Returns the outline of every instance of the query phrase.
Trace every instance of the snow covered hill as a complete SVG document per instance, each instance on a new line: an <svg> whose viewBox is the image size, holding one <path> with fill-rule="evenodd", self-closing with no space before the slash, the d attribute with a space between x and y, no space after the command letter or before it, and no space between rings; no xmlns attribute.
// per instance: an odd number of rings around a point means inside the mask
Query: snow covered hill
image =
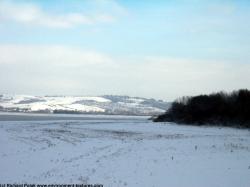
<svg viewBox="0 0 250 187"><path fill-rule="evenodd" d="M154 115L162 113L169 107L169 103L159 100L142 98L136 97L120 96L108 95L95 97L91 96L42 96L20 95L0 95L0 111L17 112L26 112L49 113L79 113L102 114L106 114L129 115Z"/></svg>

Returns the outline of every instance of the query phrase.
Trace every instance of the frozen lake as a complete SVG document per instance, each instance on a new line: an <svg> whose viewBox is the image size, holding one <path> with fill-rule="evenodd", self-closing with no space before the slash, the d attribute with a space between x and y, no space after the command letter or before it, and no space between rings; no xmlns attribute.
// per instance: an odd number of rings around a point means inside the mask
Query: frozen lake
<svg viewBox="0 0 250 187"><path fill-rule="evenodd" d="M168 186L175 187L210 187L229 186L250 187L250 131L230 128L185 126L167 123L154 123L142 117L77 115L42 115L0 114L0 183L76 183L101 184L114 187L124 186L157 187L164 187Z"/></svg>

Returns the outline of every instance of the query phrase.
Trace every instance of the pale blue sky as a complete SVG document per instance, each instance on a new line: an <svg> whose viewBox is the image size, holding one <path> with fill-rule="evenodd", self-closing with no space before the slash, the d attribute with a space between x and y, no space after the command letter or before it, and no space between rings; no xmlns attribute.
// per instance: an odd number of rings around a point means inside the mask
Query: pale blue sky
<svg viewBox="0 0 250 187"><path fill-rule="evenodd" d="M184 95L191 95L222 90L229 91L240 88L250 88L250 26L249 22L250 16L250 2L242 0L198 0L141 1L123 0L15 0L10 1L0 0L0 81L3 93L34 94L40 95L51 94L84 95L119 94L159 98L169 100Z"/></svg>

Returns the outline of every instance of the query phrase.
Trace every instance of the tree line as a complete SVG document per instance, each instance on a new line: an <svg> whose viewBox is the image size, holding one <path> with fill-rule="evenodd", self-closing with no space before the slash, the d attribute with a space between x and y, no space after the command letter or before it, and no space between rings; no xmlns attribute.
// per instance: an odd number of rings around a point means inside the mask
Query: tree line
<svg viewBox="0 0 250 187"><path fill-rule="evenodd" d="M234 126L250 128L250 91L246 89L241 89L241 90L230 92L232 93L220 92L207 95L201 95L190 97L183 97L178 99L173 102L171 106L164 114L160 115L153 120L156 122L162 122L164 121L180 123L201 125L206 124L215 125Z"/></svg>

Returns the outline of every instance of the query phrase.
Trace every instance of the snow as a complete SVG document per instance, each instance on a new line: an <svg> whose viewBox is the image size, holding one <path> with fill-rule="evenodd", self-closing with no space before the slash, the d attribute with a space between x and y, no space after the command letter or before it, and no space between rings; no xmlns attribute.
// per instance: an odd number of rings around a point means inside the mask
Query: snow
<svg viewBox="0 0 250 187"><path fill-rule="evenodd" d="M67 105L67 106L69 109L73 109L79 111L84 111L88 112L90 111L101 112L105 112L105 110L101 108L97 107L84 105L80 104L70 104L72 105Z"/></svg>
<svg viewBox="0 0 250 187"><path fill-rule="evenodd" d="M59 97L53 96L55 97L51 96L44 97L47 99L43 101L38 101L27 104L19 104L20 102L29 100L30 99L41 99L41 97L32 96L26 95L4 95L3 99L7 99L7 101L1 103L2 106L7 108L16 107L23 109L27 108L31 110L31 111L50 110L50 111L57 110L70 110L75 111L75 110L79 111L90 112L105 112L105 110L101 108L93 106L89 106L81 104L74 104L75 102L83 100L88 101L94 101L103 103L104 102L111 102L110 100L100 97L85 97L57 96Z"/></svg>
<svg viewBox="0 0 250 187"><path fill-rule="evenodd" d="M250 186L250 131L230 128L185 126L168 123L153 123L145 118L106 116L91 117L84 120L75 120L33 121L0 121L0 164L1 168L0 183L88 183L93 184L100 183L106 186L117 187L121 186L158 187L190 187L223 186L232 187L237 186L246 187Z"/></svg>
<svg viewBox="0 0 250 187"><path fill-rule="evenodd" d="M4 111L16 111L17 109L21 112L51 112L51 113L55 110L75 111L82 112L87 112L91 113L95 112L102 113L108 113L109 115L112 110L112 114L117 114L132 113L138 115L153 115L163 113L165 109L150 106L149 104L142 104L140 103L146 100L142 99L129 97L126 101L114 102L108 99L103 96L96 97L92 96L84 96L80 97L76 96L41 96L19 95L1 95L0 100L0 107L4 107ZM167 103L166 108L167 110Z"/></svg>

